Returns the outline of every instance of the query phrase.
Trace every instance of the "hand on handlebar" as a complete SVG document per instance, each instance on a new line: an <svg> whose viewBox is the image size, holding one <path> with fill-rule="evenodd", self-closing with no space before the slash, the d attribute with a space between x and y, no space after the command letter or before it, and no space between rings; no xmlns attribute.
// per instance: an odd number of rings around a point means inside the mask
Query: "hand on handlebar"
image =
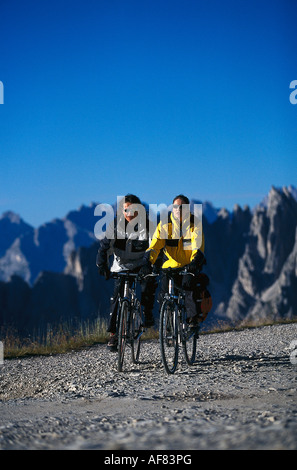
<svg viewBox="0 0 297 470"><path fill-rule="evenodd" d="M104 276L107 281L110 277L110 271L107 265L103 265L105 266L98 266L98 271L100 275Z"/></svg>
<svg viewBox="0 0 297 470"><path fill-rule="evenodd" d="M199 249L196 255L192 261L187 265L188 269L188 271L195 274L196 273L201 271L203 264L206 264L205 256L204 256L203 252Z"/></svg>
<svg viewBox="0 0 297 470"><path fill-rule="evenodd" d="M152 273L152 269L151 265L147 264L146 264L142 266L139 271L139 275L140 277L144 277L147 276L147 275Z"/></svg>
<svg viewBox="0 0 297 470"><path fill-rule="evenodd" d="M142 264L139 271L139 275L140 277L144 277L151 273L152 271L152 266L150 260L150 253L151 252L147 251L144 256L142 262Z"/></svg>

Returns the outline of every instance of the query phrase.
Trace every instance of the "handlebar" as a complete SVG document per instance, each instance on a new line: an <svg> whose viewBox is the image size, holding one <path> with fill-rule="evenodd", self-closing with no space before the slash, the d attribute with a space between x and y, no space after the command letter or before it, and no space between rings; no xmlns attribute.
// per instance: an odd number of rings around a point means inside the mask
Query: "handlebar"
<svg viewBox="0 0 297 470"><path fill-rule="evenodd" d="M136 273L132 273L128 271L127 272L123 271L121 272L113 272L111 273L111 277L115 278L122 277L134 277L134 278L138 277L138 274Z"/></svg>
<svg viewBox="0 0 297 470"><path fill-rule="evenodd" d="M116 279L117 278L132 278L139 281L146 279L148 277L155 277L159 276L159 273L153 272L150 273L144 276L139 275L139 273L134 273L127 271L122 271L118 272L114 272L110 273L112 278ZM175 275L173 274L184 275L188 275L195 276L195 274L189 271L188 271L187 267L183 266L185 267L167 268L161 268L161 271L166 274L170 276Z"/></svg>
<svg viewBox="0 0 297 470"><path fill-rule="evenodd" d="M155 273L150 273L144 276L140 276L139 273L132 273L128 271L122 271L120 272L113 272L111 273L111 277L115 279L118 278L132 278L136 280L142 280L148 277L155 277L159 275Z"/></svg>
<svg viewBox="0 0 297 470"><path fill-rule="evenodd" d="M162 270L164 273L172 276L173 274L186 275L190 275L195 276L195 274L191 272L188 271L186 267L178 267L176 268L162 268Z"/></svg>

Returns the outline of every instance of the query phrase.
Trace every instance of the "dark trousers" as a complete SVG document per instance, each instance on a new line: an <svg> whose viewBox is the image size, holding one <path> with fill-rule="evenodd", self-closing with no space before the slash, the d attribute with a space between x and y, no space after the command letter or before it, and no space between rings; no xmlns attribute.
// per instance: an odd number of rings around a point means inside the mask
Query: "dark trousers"
<svg viewBox="0 0 297 470"><path fill-rule="evenodd" d="M143 307L145 316L152 315L152 313L157 285L156 281L154 277L149 277L140 282L141 293L140 302ZM110 319L108 328L107 332L116 333L116 321L117 317L118 301L119 297L123 295L124 281L120 279L115 279L113 296L110 303Z"/></svg>
<svg viewBox="0 0 297 470"><path fill-rule="evenodd" d="M191 318L200 312L200 304L196 302L203 286L204 289L204 282L208 282L208 278L204 280L204 275L199 274L194 276L190 274L184 275L174 274L173 277L175 286L181 287L185 292L185 305L187 313L187 318ZM169 279L166 273L162 273L161 284L159 296L158 300L161 308L164 294L168 292Z"/></svg>

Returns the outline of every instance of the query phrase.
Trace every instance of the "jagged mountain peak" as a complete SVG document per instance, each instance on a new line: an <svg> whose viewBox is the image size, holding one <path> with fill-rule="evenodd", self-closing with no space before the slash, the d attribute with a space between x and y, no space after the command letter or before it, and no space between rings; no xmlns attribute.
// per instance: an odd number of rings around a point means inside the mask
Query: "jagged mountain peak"
<svg viewBox="0 0 297 470"><path fill-rule="evenodd" d="M293 262L296 245L297 213L297 202L288 188L277 188L273 186L269 192L265 205L261 204L255 210L251 221L249 235L246 241L245 250L238 264L238 272L233 287L231 296L226 307L226 313L229 318L240 319L248 318L255 319L260 315L263 320L264 317L279 318L288 315L292 316L292 312L297 312L297 304L293 292L296 286ZM284 283L281 278L291 280ZM285 304L291 301L291 305ZM273 291L273 296L269 294Z"/></svg>
<svg viewBox="0 0 297 470"><path fill-rule="evenodd" d="M26 226L26 227L34 229L32 227L22 219L20 215L12 211L5 211L0 217L0 222L7 222L11 224L22 225Z"/></svg>
<svg viewBox="0 0 297 470"><path fill-rule="evenodd" d="M17 214L12 211L6 211L1 215L0 220L7 219L12 223L20 224L21 222L21 217Z"/></svg>
<svg viewBox="0 0 297 470"><path fill-rule="evenodd" d="M39 273L43 271L63 272L66 265L68 257L72 251L82 246L88 246L93 243L95 239L94 232L94 212L95 202L87 206L83 205L77 210L70 211L64 218L56 218L50 221L44 223L35 229L22 221L17 215L12 212L5 213L0 220L0 280L8 281L13 273L21 274L25 273L23 277L31 284L33 284Z"/></svg>
<svg viewBox="0 0 297 470"><path fill-rule="evenodd" d="M28 233L33 233L34 230L32 226L23 221L23 219L17 214L11 211L6 211L0 218L0 260L6 251L14 242L17 238L22 236Z"/></svg>
<svg viewBox="0 0 297 470"><path fill-rule="evenodd" d="M254 210L256 210L260 208L267 208L269 204L271 205L276 204L282 201L282 197L289 198L293 198L296 202L297 200L297 189L296 187L292 185L280 187L275 187L277 186L272 185L270 190L269 192L258 205L255 206Z"/></svg>
<svg viewBox="0 0 297 470"><path fill-rule="evenodd" d="M291 185L288 186L288 187L284 187L284 189L286 188L287 191L291 194L293 198L297 201L297 188L295 186Z"/></svg>
<svg viewBox="0 0 297 470"><path fill-rule="evenodd" d="M88 205L81 205L77 210L73 210L69 211L63 219L65 221L69 221L73 223L77 226L84 229L90 231L88 232L93 232L95 223L94 214L94 209L99 203L92 202Z"/></svg>

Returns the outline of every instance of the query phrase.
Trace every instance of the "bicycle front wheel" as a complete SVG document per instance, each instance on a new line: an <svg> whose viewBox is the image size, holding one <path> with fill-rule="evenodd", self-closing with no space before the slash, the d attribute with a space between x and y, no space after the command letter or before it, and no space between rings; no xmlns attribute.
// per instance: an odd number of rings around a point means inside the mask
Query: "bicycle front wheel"
<svg viewBox="0 0 297 470"><path fill-rule="evenodd" d="M165 369L168 374L173 374L176 369L178 361L178 339L177 316L177 309L170 301L165 300L161 306L160 317L159 335L161 356L163 364Z"/></svg>
<svg viewBox="0 0 297 470"><path fill-rule="evenodd" d="M127 329L128 321L129 309L129 305L128 301L123 301L121 308L120 317L119 331L118 340L118 370L120 373L123 369L123 366L125 350L127 338Z"/></svg>
<svg viewBox="0 0 297 470"><path fill-rule="evenodd" d="M142 326L141 310L141 306L139 301L137 301L137 303L133 309L130 328L131 341L131 345L132 361L134 364L139 362L140 348L141 344Z"/></svg>

